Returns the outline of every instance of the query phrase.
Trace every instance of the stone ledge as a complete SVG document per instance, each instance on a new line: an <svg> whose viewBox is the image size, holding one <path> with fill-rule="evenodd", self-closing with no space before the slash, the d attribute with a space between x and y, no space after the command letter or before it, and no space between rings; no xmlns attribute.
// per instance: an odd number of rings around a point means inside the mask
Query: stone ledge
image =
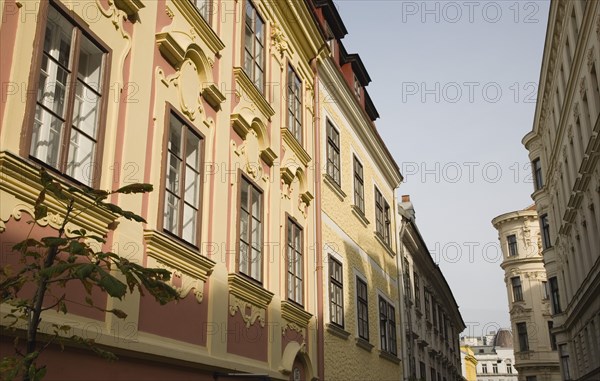
<svg viewBox="0 0 600 381"><path fill-rule="evenodd" d="M362 338L358 337L355 340L357 346L369 352L371 352L374 347L375 346L368 341Z"/></svg>
<svg viewBox="0 0 600 381"><path fill-rule="evenodd" d="M353 205L352 204L351 209L353 213L365 227L369 227L367 226L371 223L370 222L366 217L362 211L355 205Z"/></svg>
<svg viewBox="0 0 600 381"><path fill-rule="evenodd" d="M350 335L351 334L343 329L343 328L331 323L327 323L326 326L327 331L332 334L345 340L347 340Z"/></svg>
<svg viewBox="0 0 600 381"><path fill-rule="evenodd" d="M379 357L387 360L395 364L399 364L401 360L396 356L386 351L380 350L379 353Z"/></svg>
<svg viewBox="0 0 600 381"><path fill-rule="evenodd" d="M323 176L323 182L328 185L333 192L339 197L342 202L343 202L347 195L346 194L337 183L333 180L333 178L326 173L324 173Z"/></svg>

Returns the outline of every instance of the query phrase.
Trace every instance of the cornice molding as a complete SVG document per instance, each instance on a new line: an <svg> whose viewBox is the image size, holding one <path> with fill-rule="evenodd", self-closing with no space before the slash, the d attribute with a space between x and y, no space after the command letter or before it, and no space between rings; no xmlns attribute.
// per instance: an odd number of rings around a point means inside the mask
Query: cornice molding
<svg viewBox="0 0 600 381"><path fill-rule="evenodd" d="M307 167L309 162L311 161L311 157L298 141L293 135L289 129L284 127L280 129L282 139L294 153L304 167Z"/></svg>
<svg viewBox="0 0 600 381"><path fill-rule="evenodd" d="M192 25L197 34L211 51L213 54L218 56L219 52L225 48L225 45L214 31L202 17L192 2L188 0L172 0L168 3L173 3L188 23Z"/></svg>
<svg viewBox="0 0 600 381"><path fill-rule="evenodd" d="M307 327L313 315L305 310L301 307L291 302L287 301L281 301L281 310L282 318L299 326L300 327Z"/></svg>
<svg viewBox="0 0 600 381"><path fill-rule="evenodd" d="M234 67L233 70L235 81L242 91L239 95L240 97L247 96L250 103L254 104L258 109L266 120L271 120L271 117L275 115L275 111L266 99L260 92L241 67Z"/></svg>
<svg viewBox="0 0 600 381"><path fill-rule="evenodd" d="M237 273L231 273L228 277L228 284L230 293L243 300L261 309L267 309L274 295L274 294L254 282L253 282L242 275Z"/></svg>

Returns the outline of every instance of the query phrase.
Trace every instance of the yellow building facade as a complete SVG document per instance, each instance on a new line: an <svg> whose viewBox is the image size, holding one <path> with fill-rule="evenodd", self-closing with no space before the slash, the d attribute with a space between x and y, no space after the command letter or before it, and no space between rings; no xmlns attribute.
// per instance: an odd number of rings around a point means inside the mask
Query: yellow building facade
<svg viewBox="0 0 600 381"><path fill-rule="evenodd" d="M473 350L468 346L460 346L461 355L462 369L462 374L464 378L468 381L477 381L477 359L475 358Z"/></svg>

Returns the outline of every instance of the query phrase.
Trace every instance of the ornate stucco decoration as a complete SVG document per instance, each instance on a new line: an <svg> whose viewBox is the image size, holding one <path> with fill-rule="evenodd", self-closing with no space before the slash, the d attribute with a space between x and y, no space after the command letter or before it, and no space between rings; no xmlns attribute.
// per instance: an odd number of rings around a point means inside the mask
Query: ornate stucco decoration
<svg viewBox="0 0 600 381"><path fill-rule="evenodd" d="M230 116L232 129L245 141L238 145L232 140L232 148L235 154L245 160L246 170L257 180L262 172L262 165L261 160L269 166L273 166L274 162L277 157L274 151L270 148L269 143L268 134L265 126L257 119L249 121L242 114L234 114ZM263 176L263 180L267 181L268 177Z"/></svg>
<svg viewBox="0 0 600 381"><path fill-rule="evenodd" d="M299 327L306 328L308 325L313 315L302 308L288 301L285 300L281 302L281 310L282 318L289 322L294 324Z"/></svg>
<svg viewBox="0 0 600 381"><path fill-rule="evenodd" d="M0 210L0 232L5 231L5 224L12 216L17 220L22 219L22 211L34 216L33 208L30 206L38 196L42 186L39 181L39 171L29 163L17 156L9 152L0 152L0 176L2 180L3 195ZM106 236L110 223L117 217L106 211L94 208L91 199L82 194L75 194L76 206L87 209L86 213L77 214L73 220L73 225L67 225L67 231L76 228L82 228L100 236ZM58 228L63 219L57 213L64 209L54 198L47 198L46 203L49 208L48 217L42 221L51 227ZM65 187L71 186L63 182ZM62 182L58 177L57 181Z"/></svg>
<svg viewBox="0 0 600 381"><path fill-rule="evenodd" d="M256 118L263 121L262 123L266 125L266 121L270 121L271 117L275 115L275 111L262 93L257 88L242 68L238 67L234 67L233 71L235 80L236 90L238 93L240 104L238 107L240 109L239 113L243 115L248 120L252 120ZM240 111L245 108L249 109L245 114ZM253 115L248 115L253 113Z"/></svg>
<svg viewBox="0 0 600 381"><path fill-rule="evenodd" d="M310 206L310 202L314 199L314 196L308 191L305 192L299 195L298 208L298 210L302 213L305 218L307 218L308 212L308 207Z"/></svg>
<svg viewBox="0 0 600 381"><path fill-rule="evenodd" d="M203 296L204 284L212 272L216 263L198 252L176 241L162 233L154 230L144 230L144 237L149 264L158 266L170 270L173 274L171 281L171 285L179 291L181 297L185 297L193 288L195 297L199 303L202 302ZM180 282L175 281L175 277L179 278Z"/></svg>
<svg viewBox="0 0 600 381"><path fill-rule="evenodd" d="M254 130L250 130L246 136L246 138L242 144L238 145L232 141L232 146L235 154L243 160L243 169L245 173L249 175L255 180L259 179L263 172L259 153L258 142L258 136Z"/></svg>
<svg viewBox="0 0 600 381"><path fill-rule="evenodd" d="M594 55L595 57L594 51L594 47L593 47L589 49L587 56L587 62L588 70L591 70L592 66L594 63Z"/></svg>
<svg viewBox="0 0 600 381"><path fill-rule="evenodd" d="M271 31L271 35L272 45L279 54L282 59L284 56L285 52L289 50L287 38L279 25L275 23L273 23Z"/></svg>
<svg viewBox="0 0 600 381"><path fill-rule="evenodd" d="M281 128L281 136L283 141L292 151L299 162L303 167L307 167L311 160L310 156L307 152L293 135L291 131L287 128ZM285 160L289 161L290 159Z"/></svg>
<svg viewBox="0 0 600 381"><path fill-rule="evenodd" d="M140 10L145 7L145 6L141 0L114 0L115 5L120 9L124 11L130 19L134 17ZM110 4L111 0L109 0Z"/></svg>
<svg viewBox="0 0 600 381"><path fill-rule="evenodd" d="M235 314L239 312L247 327L248 328L258 321L261 327L264 327L266 322L266 311L274 294L237 273L233 273L228 275L229 297L229 312L231 316L235 316Z"/></svg>
<svg viewBox="0 0 600 381"><path fill-rule="evenodd" d="M266 322L265 319L265 309L259 308L248 302L244 300L239 298L232 294L230 294L229 305L229 311L231 316L235 316L235 314L239 311L243 320L244 320L246 327L248 328L258 321L261 327L264 327Z"/></svg>
<svg viewBox="0 0 600 381"><path fill-rule="evenodd" d="M304 328L297 325L298 324L288 322L282 326L282 336L285 336L286 332L286 331L290 330L294 331L299 334L303 336L304 336Z"/></svg>

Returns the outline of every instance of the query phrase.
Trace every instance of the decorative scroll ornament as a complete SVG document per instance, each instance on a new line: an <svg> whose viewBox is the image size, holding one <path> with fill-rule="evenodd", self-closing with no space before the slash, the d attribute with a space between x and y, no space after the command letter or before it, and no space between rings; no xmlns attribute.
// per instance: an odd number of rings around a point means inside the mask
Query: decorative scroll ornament
<svg viewBox="0 0 600 381"><path fill-rule="evenodd" d="M260 153L257 133L254 130L250 129L247 134L244 142L238 146L232 140L232 146L236 155L242 158L244 171L255 179L255 180L260 178L262 173L262 167L260 163Z"/></svg>
<svg viewBox="0 0 600 381"><path fill-rule="evenodd" d="M282 326L282 336L285 336L285 334L287 330L291 330L296 332L299 334L304 336L304 328L292 322L288 322L288 323Z"/></svg>
<svg viewBox="0 0 600 381"><path fill-rule="evenodd" d="M241 316L244 321L247 328L251 327L257 320L262 328L265 326L265 310L254 305L230 293L229 304L229 311L231 316L235 316L236 312L239 311Z"/></svg>
<svg viewBox="0 0 600 381"><path fill-rule="evenodd" d="M273 24L271 32L272 45L279 53L281 58L283 58L285 52L289 50L287 39L285 35L281 29L277 24Z"/></svg>
<svg viewBox="0 0 600 381"><path fill-rule="evenodd" d="M175 289L178 293L181 299L185 299L190 292L192 291L198 303L202 303L203 297L204 282L198 279L195 279L186 274L163 263L158 260L156 267L160 268L165 269L171 272L171 277L168 284ZM180 281L176 282L176 279Z"/></svg>

